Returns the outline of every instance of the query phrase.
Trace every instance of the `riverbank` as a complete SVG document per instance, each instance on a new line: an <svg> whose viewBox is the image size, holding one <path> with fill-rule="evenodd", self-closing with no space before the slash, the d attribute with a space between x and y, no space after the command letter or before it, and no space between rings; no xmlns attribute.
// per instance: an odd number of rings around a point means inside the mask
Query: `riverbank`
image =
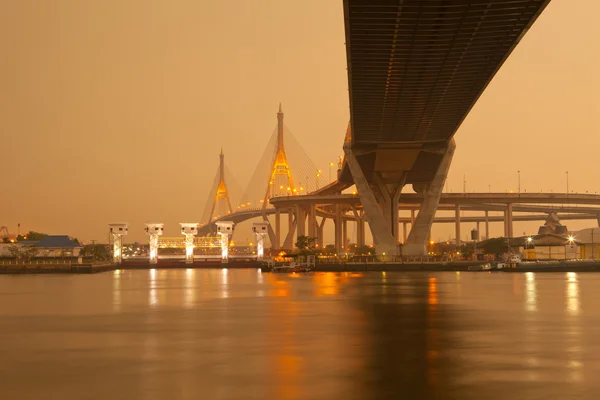
<svg viewBox="0 0 600 400"><path fill-rule="evenodd" d="M260 268L262 272L271 272L268 267L255 261L234 261L227 263L222 263L216 260L209 262L198 262L191 264L186 264L182 262L171 262L162 260L157 264L150 264L146 262L125 262L121 264L102 263L96 264L38 264L34 263L16 264L0 264L0 274L89 274L120 270L176 269L220 269L224 268L231 269L253 269ZM482 265L482 262L468 261L456 261L454 262L407 262L403 263L393 262L347 263L320 263L315 266L314 272L405 272L412 271L435 272L444 272L469 271L469 267ZM520 273L531 272L593 272L600 271L600 261L592 262L569 262L565 263L541 264L528 263L512 268L505 268L494 272Z"/></svg>

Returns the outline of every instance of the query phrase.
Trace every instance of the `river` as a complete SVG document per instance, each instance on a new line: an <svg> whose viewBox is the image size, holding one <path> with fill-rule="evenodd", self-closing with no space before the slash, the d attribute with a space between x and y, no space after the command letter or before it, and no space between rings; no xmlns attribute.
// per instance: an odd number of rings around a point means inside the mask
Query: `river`
<svg viewBox="0 0 600 400"><path fill-rule="evenodd" d="M0 399L57 399L245 399L309 400L328 399L595 399L600 398L600 273L491 273L487 272L391 273L318 273L303 275L269 274L254 270L201 269L159 270L118 271L92 275L38 275L0 276Z"/></svg>

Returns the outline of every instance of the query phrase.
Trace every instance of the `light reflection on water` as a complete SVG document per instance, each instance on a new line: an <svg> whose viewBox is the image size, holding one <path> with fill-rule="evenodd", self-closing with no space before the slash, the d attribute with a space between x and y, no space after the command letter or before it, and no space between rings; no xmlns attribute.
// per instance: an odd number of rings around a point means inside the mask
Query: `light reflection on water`
<svg viewBox="0 0 600 400"><path fill-rule="evenodd" d="M0 355L0 399L34 399L98 398L159 399L167 398L356 399L504 399L561 398L596 399L600 389L597 377L600 367L596 355L600 349L600 275L569 273L403 273L389 272L357 273L263 274L257 269L228 269L218 270L185 269L120 271L96 275L0 276ZM30 376L36 376L35 385L30 384Z"/></svg>

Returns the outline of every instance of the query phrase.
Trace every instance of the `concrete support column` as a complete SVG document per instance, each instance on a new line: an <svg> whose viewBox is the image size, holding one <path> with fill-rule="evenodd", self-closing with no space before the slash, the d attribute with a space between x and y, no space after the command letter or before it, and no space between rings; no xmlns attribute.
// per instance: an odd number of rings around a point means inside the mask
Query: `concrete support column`
<svg viewBox="0 0 600 400"><path fill-rule="evenodd" d="M272 243L273 248L278 249L282 248L281 247L281 213L279 208L276 208L275 213L275 241L276 242Z"/></svg>
<svg viewBox="0 0 600 400"><path fill-rule="evenodd" d="M337 204L335 206L335 244L336 252L338 255L341 253L342 245L342 224L341 205Z"/></svg>
<svg viewBox="0 0 600 400"><path fill-rule="evenodd" d="M304 208L300 206L297 206L296 209L297 214L296 215L297 232L297 236L305 236L306 232L305 230L306 226L305 221L305 216L306 214Z"/></svg>
<svg viewBox="0 0 600 400"><path fill-rule="evenodd" d="M455 211L455 223L456 245L459 246L461 245L461 229L460 222L461 224L460 215L460 206L456 204Z"/></svg>
<svg viewBox="0 0 600 400"><path fill-rule="evenodd" d="M288 210L288 233L284 242L283 247L287 249L292 249L294 245L294 236L296 228L296 222L294 219L294 211L291 207Z"/></svg>
<svg viewBox="0 0 600 400"><path fill-rule="evenodd" d="M348 247L348 238L347 221L346 219L342 219L342 247L343 249L347 249Z"/></svg>
<svg viewBox="0 0 600 400"><path fill-rule="evenodd" d="M511 238L514 236L513 233L513 205L514 204L510 203L507 206L507 225L508 223L507 229L508 233L508 237Z"/></svg>
<svg viewBox="0 0 600 400"><path fill-rule="evenodd" d="M371 230L376 249L378 253L397 254L397 244L391 231L389 225L389 220L386 220L369 183L350 145L350 140L344 144L344 151L346 156L346 160L355 184L364 210L367 221ZM349 131L347 136L350 137L351 132Z"/></svg>
<svg viewBox="0 0 600 400"><path fill-rule="evenodd" d="M510 237L509 236L508 227L508 211L506 208L504 211L504 217L503 221L504 227L504 232L503 236L506 238Z"/></svg>
<svg viewBox="0 0 600 400"><path fill-rule="evenodd" d="M406 244L407 242L407 224L405 221L403 224L403 244Z"/></svg>
<svg viewBox="0 0 600 400"><path fill-rule="evenodd" d="M415 223L415 210L413 209L411 209L411 230L414 225Z"/></svg>
<svg viewBox="0 0 600 400"><path fill-rule="evenodd" d="M456 146L453 138L448 144L432 182L425 187L413 186L415 190L423 194L423 202L415 219L403 250L403 255L424 255L427 253L426 242L429 238L431 228L440 199ZM414 213L411 213L412 220Z"/></svg>
<svg viewBox="0 0 600 400"><path fill-rule="evenodd" d="M317 226L317 243L320 248L324 248L324 227L326 222L326 218L323 217L321 221Z"/></svg>
<svg viewBox="0 0 600 400"><path fill-rule="evenodd" d="M316 205L313 204L309 206L308 211L308 236L313 238L316 237Z"/></svg>
<svg viewBox="0 0 600 400"><path fill-rule="evenodd" d="M476 224L476 228L477 234L476 241L479 241L480 239L480 221L477 221Z"/></svg>
<svg viewBox="0 0 600 400"><path fill-rule="evenodd" d="M485 214L485 227L486 239L488 239L490 238L489 233L489 213L486 209Z"/></svg>
<svg viewBox="0 0 600 400"><path fill-rule="evenodd" d="M364 220L361 216L357 221L357 245L360 247L365 245L365 227Z"/></svg>

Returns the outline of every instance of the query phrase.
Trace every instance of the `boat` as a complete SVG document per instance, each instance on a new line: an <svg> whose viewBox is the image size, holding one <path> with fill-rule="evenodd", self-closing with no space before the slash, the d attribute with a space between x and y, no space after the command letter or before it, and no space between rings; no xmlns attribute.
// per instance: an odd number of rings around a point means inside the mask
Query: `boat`
<svg viewBox="0 0 600 400"><path fill-rule="evenodd" d="M308 256L305 262L290 261L286 263L280 264L275 264L271 259L269 263L271 273L272 272L297 273L300 272L310 272L314 270L315 266L315 256Z"/></svg>
<svg viewBox="0 0 600 400"><path fill-rule="evenodd" d="M486 263L486 264L471 266L468 267L468 270L471 271L489 271L493 269L492 265L490 263Z"/></svg>
<svg viewBox="0 0 600 400"><path fill-rule="evenodd" d="M285 264L277 265L273 265L270 270L273 272L296 273L301 272L309 272L313 270L315 266L310 266L306 264L301 264L293 261Z"/></svg>

